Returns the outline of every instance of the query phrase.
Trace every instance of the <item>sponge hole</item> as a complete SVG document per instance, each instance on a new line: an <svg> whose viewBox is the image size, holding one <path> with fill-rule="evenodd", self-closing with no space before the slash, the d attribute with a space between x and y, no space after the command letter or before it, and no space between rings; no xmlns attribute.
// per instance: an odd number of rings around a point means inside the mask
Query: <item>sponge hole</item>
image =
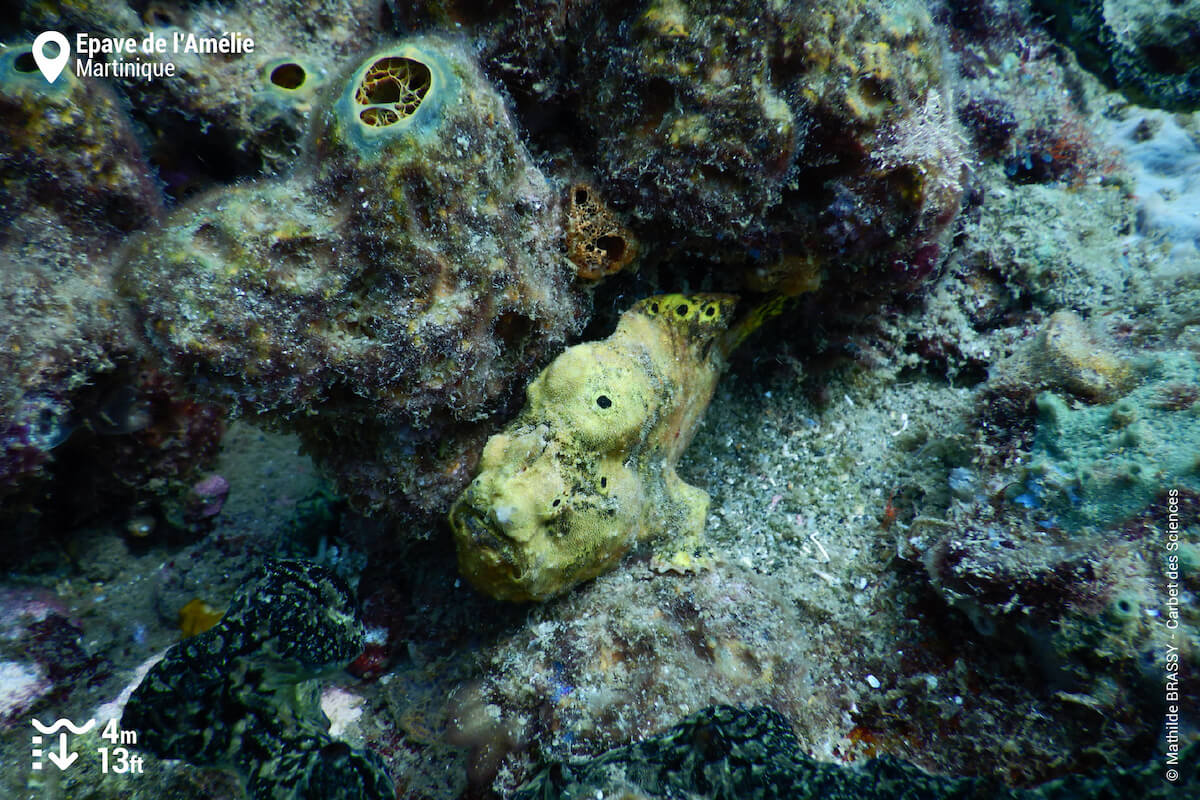
<svg viewBox="0 0 1200 800"><path fill-rule="evenodd" d="M595 246L604 252L606 258L612 261L620 261L625 253L625 241L621 237L613 236L602 236L596 240Z"/></svg>
<svg viewBox="0 0 1200 800"><path fill-rule="evenodd" d="M153 2L145 8L142 14L142 18L145 23L155 27L182 27L178 11L167 3Z"/></svg>
<svg viewBox="0 0 1200 800"><path fill-rule="evenodd" d="M361 120L368 125L379 127L390 125L414 114L430 89L432 75L428 67L416 60L403 57L391 56L376 60L366 71L355 94L355 102L361 106L383 107L364 109L359 115Z"/></svg>
<svg viewBox="0 0 1200 800"><path fill-rule="evenodd" d="M360 113L360 118L364 123L373 127L385 127L399 121L401 117L388 108L368 108Z"/></svg>
<svg viewBox="0 0 1200 800"><path fill-rule="evenodd" d="M19 73L31 73L37 70L36 62L31 51L26 51L17 56L13 62L13 69Z"/></svg>
<svg viewBox="0 0 1200 800"><path fill-rule="evenodd" d="M302 66L293 62L288 62L275 67L270 74L270 80L272 84L286 90L295 90L299 88L305 83L307 76L306 72Z"/></svg>

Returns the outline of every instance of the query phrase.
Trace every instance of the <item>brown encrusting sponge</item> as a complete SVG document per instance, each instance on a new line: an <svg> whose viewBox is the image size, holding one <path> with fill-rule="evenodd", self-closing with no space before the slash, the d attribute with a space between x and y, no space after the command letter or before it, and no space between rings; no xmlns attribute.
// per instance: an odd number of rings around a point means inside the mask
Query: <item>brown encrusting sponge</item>
<svg viewBox="0 0 1200 800"><path fill-rule="evenodd" d="M626 269L638 256L638 241L616 214L602 201L593 185L580 182L570 186L565 207L565 235L568 258L577 266L579 278L588 281L596 281Z"/></svg>

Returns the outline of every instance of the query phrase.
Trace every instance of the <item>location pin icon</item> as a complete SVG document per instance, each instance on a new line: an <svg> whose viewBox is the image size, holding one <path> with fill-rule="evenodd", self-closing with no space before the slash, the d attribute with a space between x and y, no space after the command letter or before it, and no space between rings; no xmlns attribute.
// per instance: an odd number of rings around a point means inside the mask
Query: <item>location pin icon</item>
<svg viewBox="0 0 1200 800"><path fill-rule="evenodd" d="M62 34L56 31L45 31L37 36L33 44L32 53L36 64L38 68L49 83L54 83L59 76L70 59L70 52L68 39ZM45 48L48 43L55 43L58 47L58 54L52 57L46 55Z"/></svg>

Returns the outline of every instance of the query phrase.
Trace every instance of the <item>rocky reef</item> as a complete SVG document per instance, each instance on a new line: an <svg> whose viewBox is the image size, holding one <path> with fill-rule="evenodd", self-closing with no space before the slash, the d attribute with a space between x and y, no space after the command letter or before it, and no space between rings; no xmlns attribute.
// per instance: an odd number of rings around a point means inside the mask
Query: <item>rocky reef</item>
<svg viewBox="0 0 1200 800"><path fill-rule="evenodd" d="M1082 63L1137 102L1156 107L1184 111L1193 111L1200 107L1200 58L1197 53L1200 42L1200 7L1193 0L1123 0L1068 2L1039 0L1033 4L1049 16L1055 33L1074 49Z"/></svg>
<svg viewBox="0 0 1200 800"><path fill-rule="evenodd" d="M577 326L582 301L572 288L569 263L562 256L557 195L527 154L500 98L459 44L428 36L395 44L361 60L320 110L306 169L284 179L219 191L176 209L162 228L133 242L119 281L151 343L196 390L297 434L356 507L365 511L444 508L468 479L488 420L507 408L516 380L546 359Z"/></svg>
<svg viewBox="0 0 1200 800"><path fill-rule="evenodd" d="M1036 335L997 368L981 395L987 458L979 487L964 468L958 488L963 502L953 507L948 521L914 520L912 541L937 541L922 556L933 586L965 614L982 634L1002 640L1027 642L1039 652L1040 668L1084 701L1106 706L1122 693L1138 698L1151 675L1146 666L1178 648L1177 663L1190 674L1195 668L1196 617L1191 602L1194 542L1179 533L1194 524L1193 500L1200 492L1200 469L1195 454L1197 365L1191 353L1168 350L1125 351L1074 314L1060 311L1050 316ZM1002 440L992 427L1001 416L1008 418ZM992 486L990 497L979 491Z"/></svg>
<svg viewBox="0 0 1200 800"><path fill-rule="evenodd" d="M0 796L85 800L371 798L840 796L1169 797L1194 792L1200 700L1200 320L1200 227L1195 216L1200 124L1194 101L1196 3L860 0L839 5L788 0L417 0L26 0L0 24L0 526L5 531L0 607ZM48 29L91 36L254 38L254 49L109 54L97 63L176 69L161 75L41 76L31 42ZM77 737L71 769L30 763L29 719L108 720L139 736L144 772L107 772L97 732Z"/></svg>
<svg viewBox="0 0 1200 800"><path fill-rule="evenodd" d="M0 329L0 517L10 532L13 552L59 536L40 537L36 532L60 530L103 509L118 509L132 525L141 518L152 529L159 518L183 528L197 520L188 518L186 494L212 460L221 431L221 409L184 397L178 385L153 361L144 358L129 327L124 305L111 288L115 254L125 234L154 222L162 212L160 196L133 129L123 116L121 99L107 85L65 73L50 86L37 71L28 47L17 47L0 54L0 135L6 143L0 155L0 261L5 277L0 292L6 322Z"/></svg>
<svg viewBox="0 0 1200 800"><path fill-rule="evenodd" d="M1052 524L1071 532L1104 525L1112 519L1127 519L1148 506L1163 486L1200 492L1196 408L1198 398L1191 395L1200 383L1200 369L1191 354L1162 354L1146 367L1149 374L1140 387L1113 402L1073 409L1062 398L1049 392L1037 396L1038 421L1025 483L1030 488L1016 495L1031 507L1040 508L1054 519Z"/></svg>
<svg viewBox="0 0 1200 800"><path fill-rule="evenodd" d="M136 38L185 36L218 37L232 30L253 38L255 46L251 53L216 60L199 51L139 52L136 61L150 68L172 64L172 73L149 81L133 75L113 79L129 99L131 116L144 127L145 147L169 196L180 198L195 194L213 183L270 174L291 173L303 159L303 147L320 94L344 71L348 59L356 58L388 32L383 5L379 0L333 0L317 3L300 0L274 0L270 3L168 2L98 3L70 0L58 4L28 3L22 10L22 25L31 31L52 28L104 36Z"/></svg>
<svg viewBox="0 0 1200 800"><path fill-rule="evenodd" d="M907 286L925 281L939 264L966 186L968 155L953 115L941 41L922 3L855 3L836 9L796 4L647 0L633 5L602 1L555 8L555 4L518 3L510 10L459 3L395 4L397 19L410 26L459 26L471 32L491 69L509 90L533 137L553 153L570 147L569 168L588 170L594 185L630 218L648 261L695 277L708 272L714 288L805 291L822 275L840 285ZM682 252L695 256L683 264L670 262Z"/></svg>

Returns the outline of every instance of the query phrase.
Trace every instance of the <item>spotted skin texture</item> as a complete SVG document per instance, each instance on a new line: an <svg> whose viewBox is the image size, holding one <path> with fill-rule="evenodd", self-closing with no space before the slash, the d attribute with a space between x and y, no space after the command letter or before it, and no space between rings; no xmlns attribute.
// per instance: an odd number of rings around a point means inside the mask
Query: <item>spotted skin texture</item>
<svg viewBox="0 0 1200 800"><path fill-rule="evenodd" d="M477 588L498 599L517 602L546 600L610 569L638 542L670 532L673 546L667 562L686 569L698 551L709 500L706 492L682 482L675 469L708 405L725 362L735 299L726 295L665 295L640 301L623 315L614 333L606 340L581 344L565 351L528 386L526 408L508 428L490 438L482 454L479 474L453 507L449 519L456 538L460 570Z"/></svg>
<svg viewBox="0 0 1200 800"><path fill-rule="evenodd" d="M243 779L251 800L390 800L395 792L382 760L370 751L355 749L327 735L328 721L319 707L319 677L341 669L362 650L364 634L353 593L341 578L321 566L297 561L272 561L238 590L227 612L216 626L171 648L134 691L122 717L121 727L139 732L139 746L163 758L180 759L193 764L234 769Z"/></svg>
<svg viewBox="0 0 1200 800"><path fill-rule="evenodd" d="M774 710L764 707L741 709L729 705L705 708L655 737L609 751L589 760L550 764L514 795L514 800L560 800L597 797L646 798L705 798L711 800L945 800L1097 800L1104 798L1135 797L1157 800L1194 795L1200 784L1196 755L1200 753L1200 743L1180 757L1180 778L1173 786L1162 779L1160 764L1106 770L1095 775L1066 777L1029 790L1009 788L997 779L930 775L913 765L887 756L852 765L820 762L805 755L788 722Z"/></svg>

